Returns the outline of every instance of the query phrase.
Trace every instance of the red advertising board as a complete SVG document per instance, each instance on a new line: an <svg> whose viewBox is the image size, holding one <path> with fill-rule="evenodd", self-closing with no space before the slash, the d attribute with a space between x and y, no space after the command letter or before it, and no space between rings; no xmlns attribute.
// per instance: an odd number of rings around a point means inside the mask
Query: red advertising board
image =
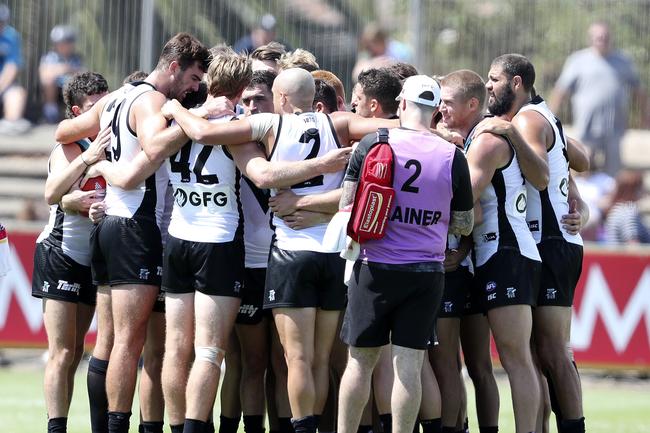
<svg viewBox="0 0 650 433"><path fill-rule="evenodd" d="M571 341L576 360L580 365L614 368L631 368L650 371L650 249L642 249L625 251L587 247L580 281L576 291ZM9 233L12 271L0 280L0 346L46 346L46 338L43 326L41 301L31 297L31 287L32 261L36 234L18 233ZM93 342L95 337L93 324L86 342Z"/></svg>

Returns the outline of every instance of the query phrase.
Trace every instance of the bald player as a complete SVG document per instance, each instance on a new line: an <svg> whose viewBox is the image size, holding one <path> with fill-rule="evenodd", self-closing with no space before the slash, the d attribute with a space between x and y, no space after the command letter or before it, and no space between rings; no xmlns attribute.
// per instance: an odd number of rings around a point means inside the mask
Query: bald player
<svg viewBox="0 0 650 433"><path fill-rule="evenodd" d="M266 279L264 307L272 310L288 366L288 389L294 427L297 432L314 432L327 395L329 380L329 358L340 312L345 302L345 287L343 283L343 262L334 251L327 250L323 245L326 223L298 231L291 228L280 218L274 217L275 243L272 247ZM162 112L167 116L174 118L190 138L209 144L223 143L234 144L255 140L263 143L271 161L278 161L310 159L342 146L380 127L397 126L395 121L364 119L351 113L339 113L330 116L312 111L314 92L314 80L306 70L294 68L283 71L276 79L272 90L276 114L257 114L241 120L215 125L193 116L176 101L170 101ZM343 171L318 176L290 187L298 194L312 194L337 189L342 182ZM157 151L164 155L177 150L172 146L161 146Z"/></svg>

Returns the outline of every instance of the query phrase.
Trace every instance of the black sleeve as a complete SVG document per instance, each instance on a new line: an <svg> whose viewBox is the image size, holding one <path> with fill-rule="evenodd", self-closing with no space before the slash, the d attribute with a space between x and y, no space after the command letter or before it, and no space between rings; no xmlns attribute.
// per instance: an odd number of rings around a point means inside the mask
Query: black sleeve
<svg viewBox="0 0 650 433"><path fill-rule="evenodd" d="M473 209L473 199L471 182L468 164L464 155L460 149L456 149L452 166L452 192L451 211L465 211Z"/></svg>
<svg viewBox="0 0 650 433"><path fill-rule="evenodd" d="M349 162L344 181L358 182L360 177L362 167L366 156L371 146L377 142L377 133L370 133L363 137L353 152Z"/></svg>

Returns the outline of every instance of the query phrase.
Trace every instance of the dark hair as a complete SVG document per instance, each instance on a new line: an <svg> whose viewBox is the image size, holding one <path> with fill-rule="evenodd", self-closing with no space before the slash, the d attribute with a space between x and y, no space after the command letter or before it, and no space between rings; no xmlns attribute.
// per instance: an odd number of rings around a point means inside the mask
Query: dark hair
<svg viewBox="0 0 650 433"><path fill-rule="evenodd" d="M167 42L164 46L157 65L155 69L163 69L169 66L172 61L177 61L182 69L180 70L185 70L196 62L204 73L207 71L210 58L210 52L199 40L189 33L178 33Z"/></svg>
<svg viewBox="0 0 650 433"><path fill-rule="evenodd" d="M66 108L66 118L73 118L72 106L78 106L82 104L85 97L108 92L108 84L105 78L100 74L92 72L82 72L74 75L65 83L63 90L63 97Z"/></svg>
<svg viewBox="0 0 650 433"><path fill-rule="evenodd" d="M286 49L284 45L278 42L269 42L268 44L257 47L250 55L250 58L254 60L265 61L279 61L282 55L286 53Z"/></svg>
<svg viewBox="0 0 650 433"><path fill-rule="evenodd" d="M272 89L273 83L278 74L270 70L259 70L253 72L251 80L247 88L251 88L255 86L261 85L265 85L270 93Z"/></svg>
<svg viewBox="0 0 650 433"><path fill-rule="evenodd" d="M377 68L375 69L367 69L360 73L358 77L358 83L367 98L372 98L377 100L384 113L396 113L400 102L395 100L400 94L402 87L400 80L397 75L387 68Z"/></svg>
<svg viewBox="0 0 650 433"><path fill-rule="evenodd" d="M330 85L321 79L314 80L315 85L315 89L314 104L320 102L326 107L329 112L334 112L338 110L337 96L334 87Z"/></svg>
<svg viewBox="0 0 650 433"><path fill-rule="evenodd" d="M181 102L181 104L183 107L188 109L196 107L203 104L206 100L208 95L208 87L205 82L201 81L197 91L187 93Z"/></svg>
<svg viewBox="0 0 650 433"><path fill-rule="evenodd" d="M498 57L493 60L491 66L500 66L505 74L511 79L516 76L521 76L523 86L527 93L531 91L535 82L535 70L533 65L525 56L518 54L505 54Z"/></svg>
<svg viewBox="0 0 650 433"><path fill-rule="evenodd" d="M392 72L396 74L399 78L402 81L409 77L414 76L419 74L416 68L412 65L407 63L402 62L398 62L393 64L386 67L388 69Z"/></svg>
<svg viewBox="0 0 650 433"><path fill-rule="evenodd" d="M123 79L123 84L127 84L132 82L141 81L145 79L148 75L149 74L145 72L140 70L136 70Z"/></svg>

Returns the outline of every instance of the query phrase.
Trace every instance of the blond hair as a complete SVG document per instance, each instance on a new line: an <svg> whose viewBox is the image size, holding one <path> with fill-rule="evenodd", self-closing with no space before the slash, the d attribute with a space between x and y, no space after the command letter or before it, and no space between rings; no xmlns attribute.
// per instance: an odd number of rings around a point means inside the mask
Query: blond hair
<svg viewBox="0 0 650 433"><path fill-rule="evenodd" d="M320 69L320 68L313 53L303 49L299 48L296 50L283 54L278 62L279 70L284 70L292 68L299 68L304 69L310 72Z"/></svg>
<svg viewBox="0 0 650 433"><path fill-rule="evenodd" d="M232 98L240 94L248 85L252 78L252 65L251 61L246 55L236 53L230 48L222 49L213 57L208 69L207 74L208 93L213 96L224 96Z"/></svg>

